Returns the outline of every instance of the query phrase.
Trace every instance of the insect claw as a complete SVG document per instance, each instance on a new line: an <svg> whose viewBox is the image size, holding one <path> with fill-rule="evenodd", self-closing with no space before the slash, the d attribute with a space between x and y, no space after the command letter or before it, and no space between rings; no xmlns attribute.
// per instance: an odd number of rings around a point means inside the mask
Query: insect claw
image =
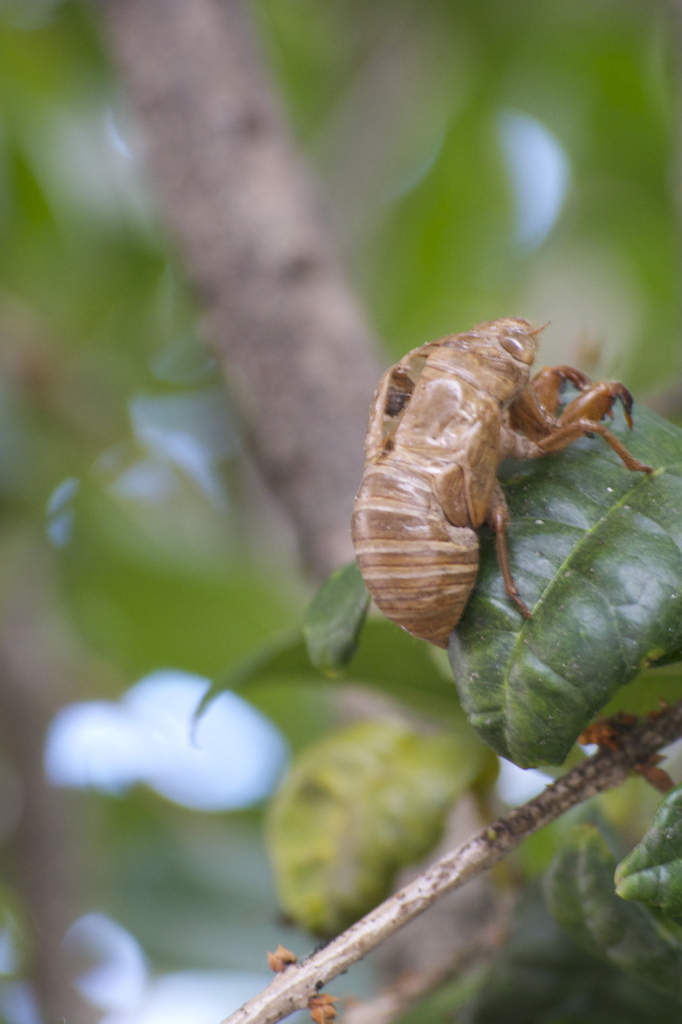
<svg viewBox="0 0 682 1024"><path fill-rule="evenodd" d="M633 429L633 422L631 413L633 405L633 397L629 390L623 386L622 387L617 396L620 400L623 406L625 419L629 429Z"/></svg>
<svg viewBox="0 0 682 1024"><path fill-rule="evenodd" d="M611 386L611 402L616 401L621 401L625 415L626 421L630 430L632 430L632 409L634 401L632 394L624 384L614 382ZM609 415L612 420L613 414L609 411Z"/></svg>

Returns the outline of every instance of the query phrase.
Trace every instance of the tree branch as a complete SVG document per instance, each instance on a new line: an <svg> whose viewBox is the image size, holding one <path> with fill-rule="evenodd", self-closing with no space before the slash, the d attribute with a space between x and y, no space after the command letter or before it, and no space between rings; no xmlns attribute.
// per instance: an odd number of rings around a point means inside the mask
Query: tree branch
<svg viewBox="0 0 682 1024"><path fill-rule="evenodd" d="M349 528L353 497L362 473L364 435L370 399L380 373L372 334L344 276L316 189L296 153L273 89L267 81L242 0L98 0L111 46L145 138L148 160L158 197L205 315L209 341L221 362L262 474L293 521L307 565L320 577L352 556Z"/></svg>
<svg viewBox="0 0 682 1024"><path fill-rule="evenodd" d="M17 819L3 843L3 882L11 883L20 900L30 928L27 938L30 948L25 975L34 988L42 1020L88 1021L90 1014L73 987L62 938L73 919L80 895L77 881L82 875L80 822L72 795L49 784L43 767L45 732L56 711L70 697L77 663L68 653L67 631L59 632L60 622L55 617L55 567L53 558L41 536L13 533L5 523L2 541L3 571L3 595L0 613L0 718L3 749L20 787ZM4 815L11 814L11 785L5 796Z"/></svg>
<svg viewBox="0 0 682 1024"><path fill-rule="evenodd" d="M351 966L442 897L493 866L529 836L580 803L621 784L636 765L646 763L654 753L682 735L682 700L656 715L634 723L612 720L618 743L618 749L603 748L552 784L532 800L514 809L505 817L481 830L456 850L437 861L413 881L302 963L290 966L259 994L226 1019L222 1024L274 1024L296 1010L306 1007L310 999L326 984Z"/></svg>

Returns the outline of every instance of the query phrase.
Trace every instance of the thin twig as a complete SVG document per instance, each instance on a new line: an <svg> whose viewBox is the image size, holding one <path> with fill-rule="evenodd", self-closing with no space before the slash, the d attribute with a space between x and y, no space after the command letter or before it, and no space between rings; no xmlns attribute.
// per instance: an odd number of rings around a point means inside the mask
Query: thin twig
<svg viewBox="0 0 682 1024"><path fill-rule="evenodd" d="M475 933L465 947L460 947L449 960L431 969L407 973L372 999L356 1002L346 1008L342 1024L391 1024L421 1000L486 957L499 946L505 933L505 925L512 903L511 899L502 898L493 919Z"/></svg>
<svg viewBox="0 0 682 1024"><path fill-rule="evenodd" d="M616 750L603 748L549 786L534 799L514 809L505 817L481 830L456 850L437 861L413 881L302 963L293 965L273 980L264 990L227 1018L222 1024L274 1024L298 1009L303 1009L320 989L441 898L494 865L529 836L580 803L623 783L634 765L645 762L657 751L682 735L682 700L656 715L634 723L616 722L620 746Z"/></svg>

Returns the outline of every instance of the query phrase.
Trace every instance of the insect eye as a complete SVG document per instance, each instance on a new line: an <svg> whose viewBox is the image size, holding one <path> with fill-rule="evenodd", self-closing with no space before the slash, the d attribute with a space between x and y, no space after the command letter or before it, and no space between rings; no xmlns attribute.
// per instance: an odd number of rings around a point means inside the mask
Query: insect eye
<svg viewBox="0 0 682 1024"><path fill-rule="evenodd" d="M501 347L515 359L529 365L534 361L536 348L533 337L524 332L505 332L500 339Z"/></svg>
<svg viewBox="0 0 682 1024"><path fill-rule="evenodd" d="M521 340L508 335L506 335L501 340L502 347L513 356L521 356L525 349L525 346Z"/></svg>

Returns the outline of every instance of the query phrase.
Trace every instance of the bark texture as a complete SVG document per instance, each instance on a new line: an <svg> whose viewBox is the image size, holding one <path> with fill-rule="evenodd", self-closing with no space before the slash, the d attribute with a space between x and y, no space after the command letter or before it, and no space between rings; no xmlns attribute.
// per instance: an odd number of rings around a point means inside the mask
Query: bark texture
<svg viewBox="0 0 682 1024"><path fill-rule="evenodd" d="M371 394L380 374L372 336L335 255L333 239L310 176L297 158L274 92L266 78L242 0L101 0L96 4L144 136L153 185L204 313L209 341L221 361L252 448L268 483L293 520L306 563L318 577L352 555L347 525L363 465L362 446Z"/></svg>

